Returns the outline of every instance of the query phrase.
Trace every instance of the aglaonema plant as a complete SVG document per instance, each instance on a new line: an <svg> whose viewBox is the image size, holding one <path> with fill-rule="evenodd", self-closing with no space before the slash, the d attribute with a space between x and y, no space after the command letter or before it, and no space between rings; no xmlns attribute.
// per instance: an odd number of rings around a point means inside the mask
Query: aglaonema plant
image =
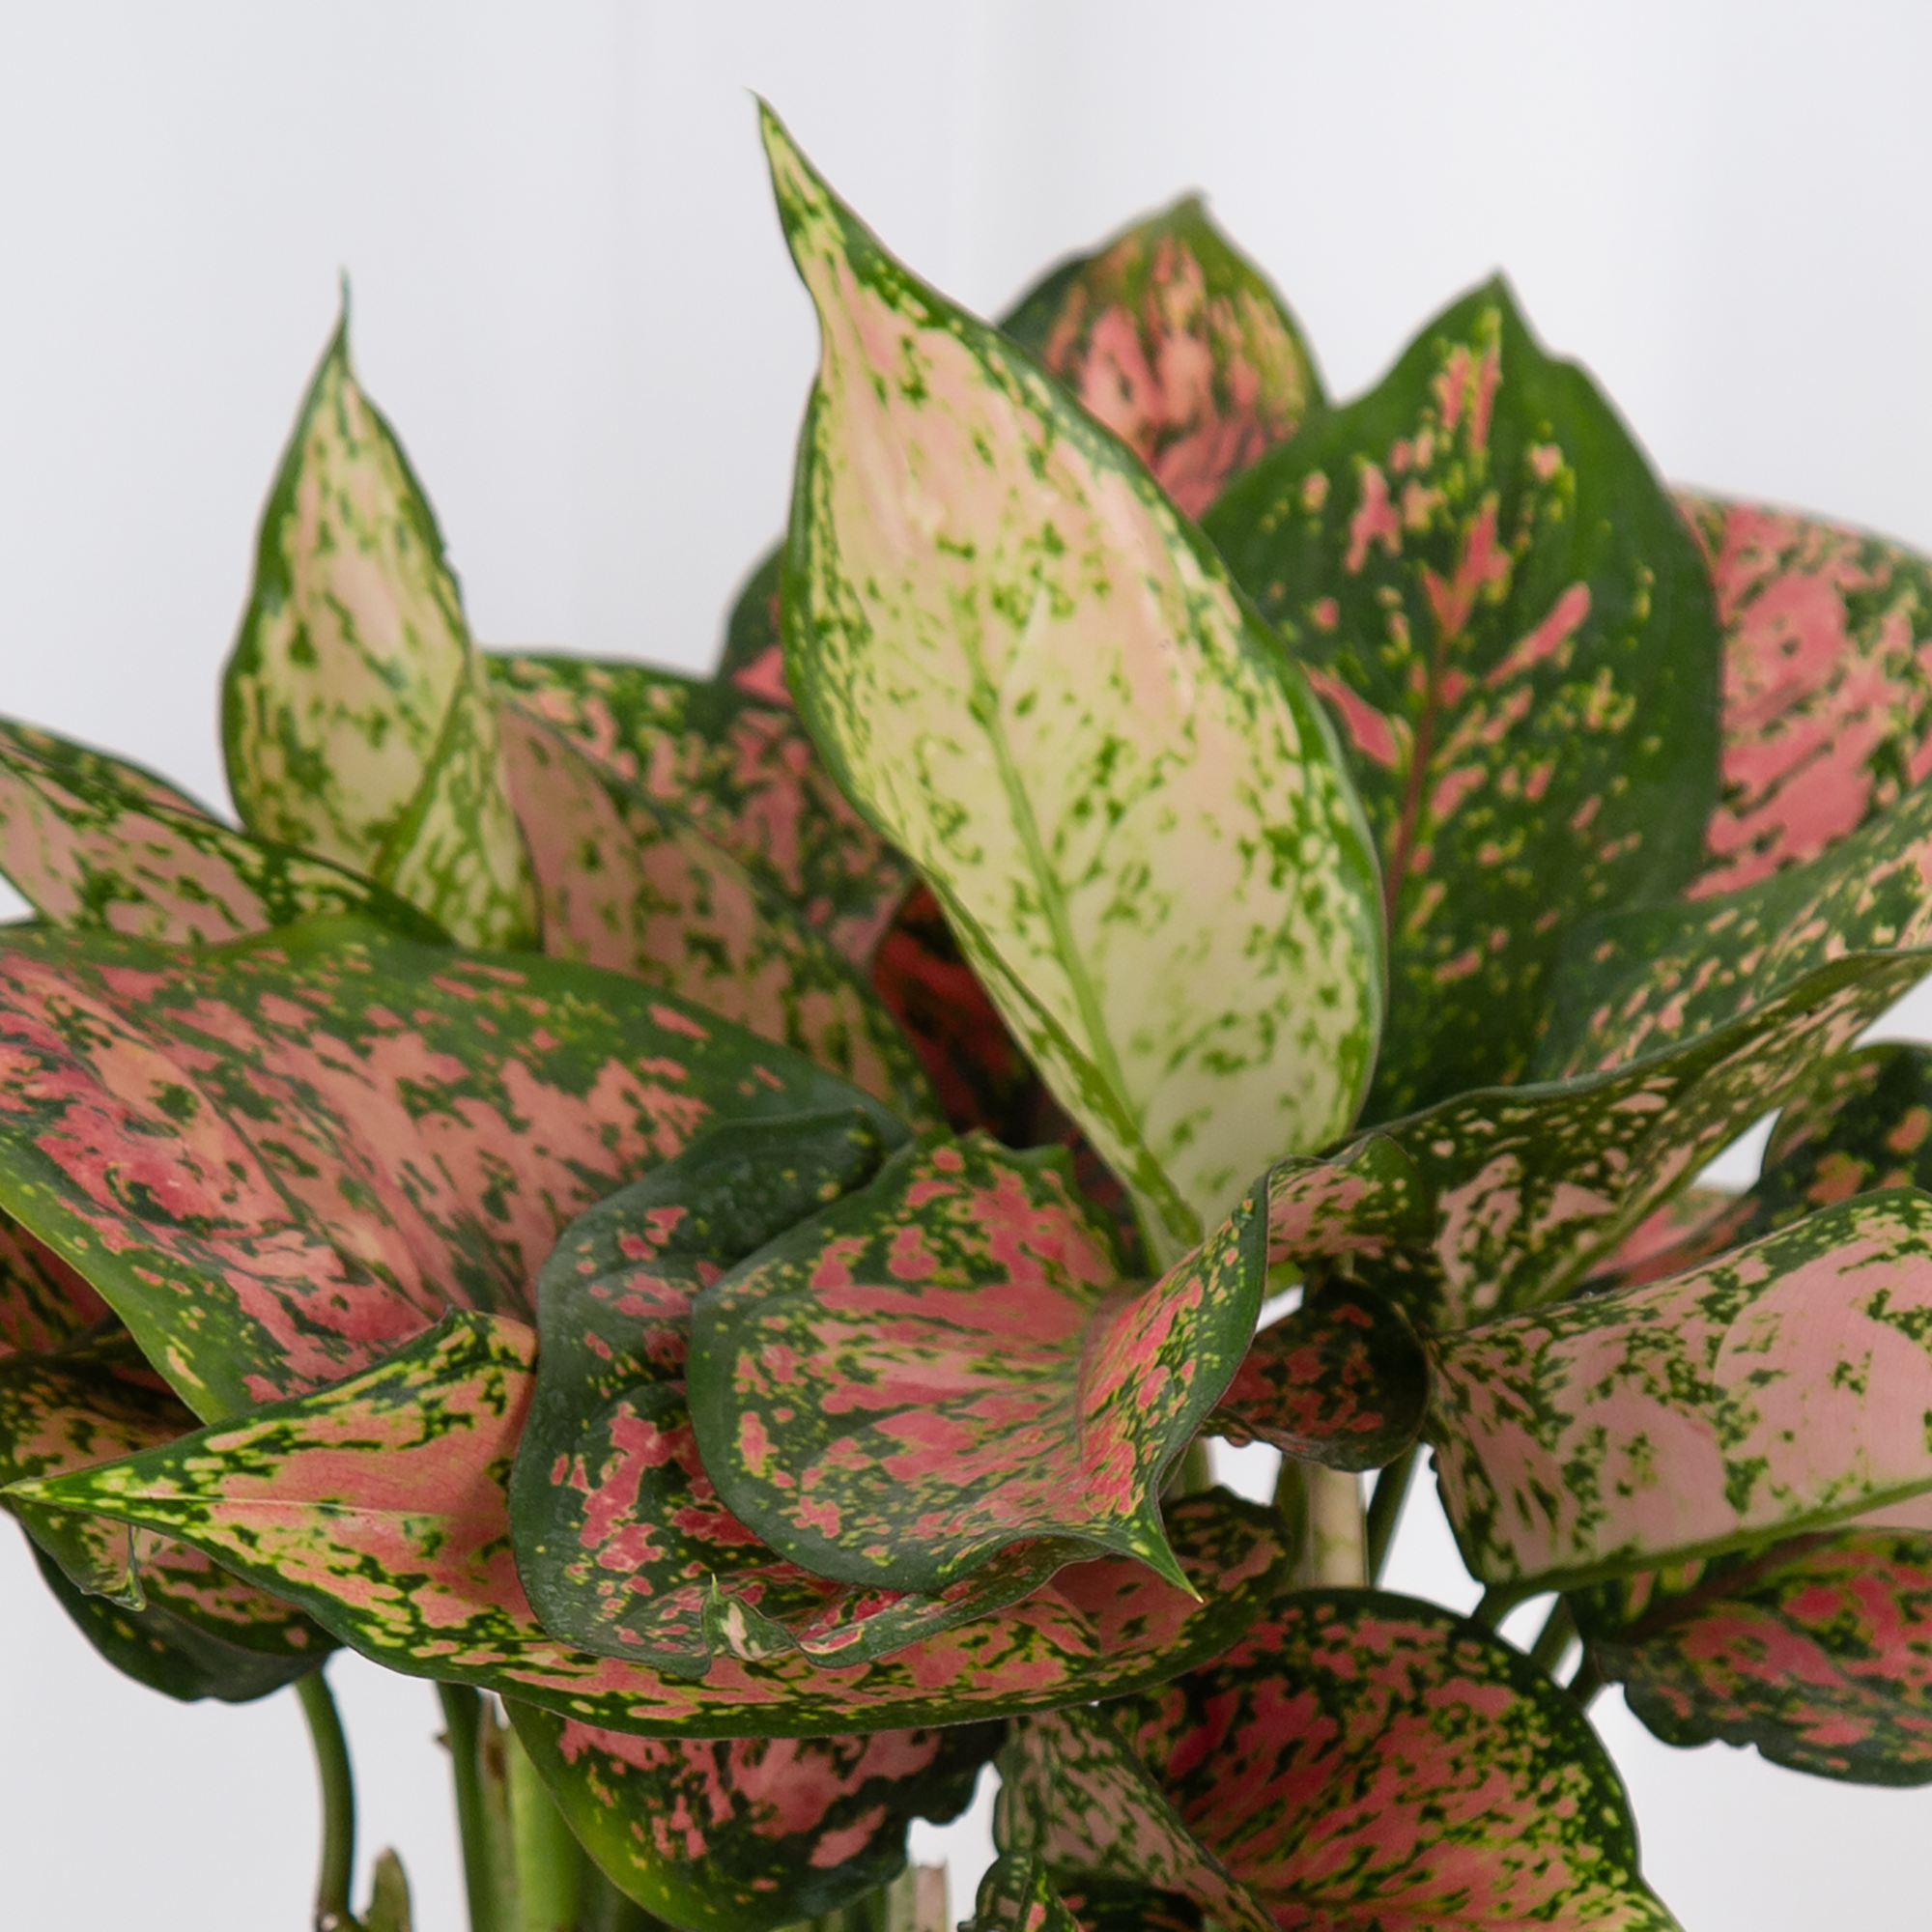
<svg viewBox="0 0 1932 1932"><path fill-rule="evenodd" d="M944 1882L903 1869L909 1821L952 1818L998 1766L997 1851L972 1928L1662 1932L1677 1923L1642 1879L1628 1799L1586 1712L1606 1683L1666 1742L1729 1741L1809 1775L1887 1785L1932 1779L1932 1059L1859 1036L1928 966L1932 869L1932 563L1830 524L1668 492L1585 372L1546 354L1500 281L1445 308L1366 397L1332 405L1287 307L1190 201L1054 271L996 327L949 301L888 253L765 115L778 211L822 330L784 542L747 581L716 676L477 647L426 496L334 335L274 482L221 706L237 825L144 770L18 723L0 728L0 865L36 912L0 944L0 1474L51 1590L111 1663L177 1698L300 1695L326 1798L317 1925L401 1932L411 1906L391 1854L357 1911L350 1760L324 1674L336 1646L440 1687L475 1932L942 1926ZM1377 1588L1423 1452L1483 1602L1471 1616ZM1210 1437L1281 1452L1271 1506L1214 1486ZM1762 1179L1739 1196L1696 1184L1717 1151L1776 1110ZM1551 1605L1527 1649L1497 1627L1530 1597Z"/></svg>

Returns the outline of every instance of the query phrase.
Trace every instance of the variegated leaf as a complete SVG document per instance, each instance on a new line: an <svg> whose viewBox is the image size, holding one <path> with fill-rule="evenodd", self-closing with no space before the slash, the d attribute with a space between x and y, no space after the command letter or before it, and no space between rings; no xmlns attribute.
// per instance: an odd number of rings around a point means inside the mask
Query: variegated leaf
<svg viewBox="0 0 1932 1932"><path fill-rule="evenodd" d="M16 1353L42 1353L76 1338L111 1313L105 1303L80 1273L11 1217L0 1211L0 1358Z"/></svg>
<svg viewBox="0 0 1932 1932"><path fill-rule="evenodd" d="M1905 548L1853 529L1772 508L1680 493L1678 501L1706 554L1714 583L1724 646L1721 789L1705 830L1705 863L1686 896L1702 898L1750 885L1791 865L1808 862L1891 806L1932 770L1932 561Z"/></svg>
<svg viewBox="0 0 1932 1932"><path fill-rule="evenodd" d="M360 873L224 826L143 772L38 728L0 719L0 870L43 918L57 924L107 930L170 943L216 943L313 916L343 914L371 918L407 935L433 943L448 938L434 919Z"/></svg>
<svg viewBox="0 0 1932 1932"><path fill-rule="evenodd" d="M1685 1747L1719 1739L1797 1770L1852 1782L1910 1786L1932 1782L1932 1536L1872 1527L1855 1527L1638 1575L1577 1592L1570 1601L1597 1670L1621 1685L1631 1712L1666 1743Z"/></svg>
<svg viewBox="0 0 1932 1932"><path fill-rule="evenodd" d="M1866 1024L1923 975L1922 955L1864 954L1820 967L1729 1025L1624 1068L1565 1082L1492 1090L1462 1095L1384 1129L1411 1158L1438 1207L1435 1253L1443 1276L1435 1302L1410 1303L1407 1310L1430 1325L1455 1327L1556 1298L1579 1284L1596 1259L1609 1253L1731 1140L1779 1104L1814 1063L1847 1048Z"/></svg>
<svg viewBox="0 0 1932 1932"><path fill-rule="evenodd" d="M1059 1712L1019 1719L999 1760L1001 1786L995 1831L996 1843L1004 1854L1033 1853L1059 1886L1068 1889L1094 1881L1133 1884L1186 1898L1217 1924L1243 1932L1279 1932L1270 1911L1200 1842L1105 1715L1091 1709Z"/></svg>
<svg viewBox="0 0 1932 1932"><path fill-rule="evenodd" d="M1264 1440L1291 1456L1346 1470L1368 1470L1387 1464L1410 1446L1422 1427L1429 1401L1429 1363L1412 1327L1396 1303L1352 1283L1338 1282L1314 1293L1299 1309L1259 1333L1207 1426L1234 1441Z"/></svg>
<svg viewBox="0 0 1932 1932"><path fill-rule="evenodd" d="M1932 1187L1932 1048L1889 1042L1827 1059L1811 1068L1784 1104L1764 1154L1760 1179L1747 1191L1693 1205L1668 1234L1661 1224L1652 1246L1637 1249L1628 1240L1595 1286L1613 1287L1664 1278L1853 1196L1903 1186Z"/></svg>
<svg viewBox="0 0 1932 1932"><path fill-rule="evenodd" d="M1683 1276L1498 1321L1435 1343L1435 1390L1430 1425L1443 1499L1465 1562L1484 1582L1522 1590L1641 1568L1833 1523L1932 1488L1932 1195L1901 1189L1844 1202Z"/></svg>
<svg viewBox="0 0 1932 1932"><path fill-rule="evenodd" d="M1223 1658L1114 1710L1114 1722L1197 1841L1270 1911L1277 1932L1512 1932L1534 1923L1578 1932L1675 1932L1675 1922L1640 1879L1628 1800L1610 1762L1577 1706L1536 1664L1479 1626L1429 1604L1362 1590L1287 1596ZM1129 1855L1140 1819L1118 1820Z"/></svg>
<svg viewBox="0 0 1932 1932"><path fill-rule="evenodd" d="M906 1149L870 1184L776 1241L701 1293L693 1312L690 1410L704 1466L726 1506L781 1552L820 1575L872 1587L940 1592L1013 1544L1043 1537L1141 1559L1179 1581L1159 1522L1159 1488L1236 1369L1255 1327L1265 1280L1265 1221L1252 1199L1151 1288L1125 1282L1106 1229L1074 1192L1065 1156L1055 1150L1014 1153L978 1135Z"/></svg>
<svg viewBox="0 0 1932 1932"><path fill-rule="evenodd" d="M419 785L374 863L374 875L428 913L465 944L530 948L537 941L539 910L529 861L509 791L500 728L487 672L479 654L470 649L451 698L439 739Z"/></svg>
<svg viewBox="0 0 1932 1932"><path fill-rule="evenodd" d="M790 707L791 697L784 678L781 610L783 546L781 542L760 557L741 585L727 616L725 634L716 676L718 681L764 703Z"/></svg>
<svg viewBox="0 0 1932 1932"><path fill-rule="evenodd" d="M1033 1854L1006 1854L997 1859L980 1880L973 1918L963 1923L960 1932L1090 1932L1083 1922L1075 1918L1056 1892L1042 1861Z"/></svg>
<svg viewBox="0 0 1932 1932"><path fill-rule="evenodd" d="M1932 788L1919 788L1809 863L1786 868L1721 897L1662 903L1604 916L1575 935L1557 977L1549 1031L1539 1051L1539 1068L1552 1076L1604 1069L1649 1058L1751 1012L1830 962L1887 953L1913 954L1922 976L1932 941Z"/></svg>
<svg viewBox="0 0 1932 1932"><path fill-rule="evenodd" d="M706 1122L858 1103L859 1093L797 1056L634 981L566 962L420 947L352 922L316 922L227 948L184 952L94 935L20 935L0 951L0 1206L94 1284L198 1414L221 1414L352 1372L455 1305L529 1312L528 1287L561 1229L582 1208L673 1153ZM889 1136L903 1130L868 1102Z"/></svg>
<svg viewBox="0 0 1932 1932"><path fill-rule="evenodd" d="M513 1701L508 1705L519 1737L575 1834L620 1891L670 1924L696 1932L756 1932L831 1912L894 1878L904 1865L906 1828L914 1816L948 1822L969 1804L980 1768L999 1747L1002 1726L978 1724L810 1739L675 1740L615 1732Z"/></svg>
<svg viewBox="0 0 1932 1932"><path fill-rule="evenodd" d="M21 1513L55 1596L99 1651L135 1679L184 1700L211 1696L237 1703L266 1694L316 1667L333 1643L293 1606L221 1570L198 1548L91 1518L24 1509ZM41 1355L14 1354L0 1361L0 1485L80 1469L174 1439L193 1429L194 1419L148 1367L124 1333ZM113 1604L85 1593L109 1577L121 1587Z"/></svg>
<svg viewBox="0 0 1932 1932"><path fill-rule="evenodd" d="M1128 443L1183 512L1199 518L1230 477L1289 435L1324 397L1303 334L1275 290L1211 221L1198 196L1189 196L1122 231L1091 255L1063 263L1021 299L1002 321L1003 331L1034 353L1094 416Z"/></svg>
<svg viewBox="0 0 1932 1932"><path fill-rule="evenodd" d="M1526 1072L1564 934L1590 913L1673 893L1695 869L1716 783L1719 645L1709 587L1693 542L1628 433L1581 368L1547 356L1499 280L1464 297L1428 326L1374 392L1315 421L1227 491L1205 523L1240 582L1283 630L1343 726L1380 851L1390 936L1390 1015L1368 1114L1378 1120Z"/></svg>
<svg viewBox="0 0 1932 1932"><path fill-rule="evenodd" d="M363 392L349 364L346 308L305 398L262 520L253 592L224 680L223 731L230 784L244 824L261 838L321 855L392 885L468 943L517 943L531 934L534 905L519 839L502 790L494 716L433 512L391 429Z"/></svg>
<svg viewBox="0 0 1932 1932"><path fill-rule="evenodd" d="M1321 710L1206 544L1131 456L1006 339L913 278L836 199L767 112L764 128L786 238L820 316L824 349L801 444L782 597L787 676L803 716L847 794L919 867L944 904L969 960L1061 1101L1137 1197L1158 1258L1169 1261L1223 1214L1263 1161L1322 1145L1350 1122L1367 1084L1380 1020L1380 937L1373 849Z"/></svg>
<svg viewBox="0 0 1932 1932"><path fill-rule="evenodd" d="M1634 1226L1588 1279L1584 1292L1626 1286L1678 1272L1731 1243L1717 1232L1738 1212L1740 1197L1734 1190L1694 1184L1666 1200ZM1704 1241L1715 1235L1715 1244L1707 1247Z"/></svg>
<svg viewBox="0 0 1932 1932"><path fill-rule="evenodd" d="M939 1595L922 1595L841 1584L782 1560L723 1504L696 1453L683 1382L693 1301L703 1283L874 1174L884 1147L863 1115L843 1114L718 1127L643 1180L612 1195L574 1222L537 1280L541 1353L535 1394L511 1482L511 1518L520 1577L540 1623L554 1635L598 1655L631 1659L676 1675L702 1676L715 1654L754 1660L795 1649L825 1662L861 1663L1028 1596L1079 1549L1030 1543Z"/></svg>
<svg viewBox="0 0 1932 1932"><path fill-rule="evenodd" d="M652 806L642 793L513 703L499 713L508 781L536 876L547 953L618 971L673 991L766 1038L781 1041L889 1104L916 1125L937 1124L937 1111L918 1062L890 1014L849 964L722 848L689 823Z"/></svg>
<svg viewBox="0 0 1932 1932"><path fill-rule="evenodd" d="M914 876L911 866L868 826L844 799L793 713L723 685L635 663L521 654L488 660L497 690L644 795L651 808L684 820L732 856L763 890L787 905L854 965L865 966Z"/></svg>
<svg viewBox="0 0 1932 1932"><path fill-rule="evenodd" d="M1072 1565L1011 1607L855 1668L825 1669L795 1653L755 1662L722 1656L698 1682L583 1653L547 1634L532 1617L512 1562L507 1483L534 1384L535 1335L517 1321L462 1312L358 1376L116 1464L24 1489L12 1501L98 1514L178 1537L303 1607L342 1640L396 1671L485 1687L598 1726L657 1736L813 1736L957 1722L1078 1703L1159 1681L1227 1648L1285 1581L1287 1562L1269 1513L1214 1491L1171 1504L1166 1528L1191 1587L1179 1590L1135 1562L1108 1559Z"/></svg>

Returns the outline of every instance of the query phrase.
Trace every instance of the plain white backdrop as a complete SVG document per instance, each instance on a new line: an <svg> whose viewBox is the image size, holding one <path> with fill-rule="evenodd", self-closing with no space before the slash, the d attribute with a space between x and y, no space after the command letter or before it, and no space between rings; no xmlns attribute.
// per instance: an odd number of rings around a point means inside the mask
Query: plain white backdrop
<svg viewBox="0 0 1932 1932"><path fill-rule="evenodd" d="M767 94L816 160L908 262L974 307L996 310L1050 260L1194 185L1289 295L1338 394L1369 384L1430 313L1501 265L1549 344L1589 363L1669 477L1828 510L1932 547L1932 119L1923 111L1932 9L1896 4L730 4L33 6L0 3L0 708L137 756L219 800L214 689L247 584L255 519L295 406L333 320L338 270L354 276L355 357L433 494L481 638L705 665L735 580L778 527L815 335L769 209L747 89ZM115 1677L75 1635L0 1532L0 1925L93 1932L294 1932L307 1921L314 1827L312 1784L295 1704L178 1708ZM1932 1793L1869 1792L1800 1778L1720 1747L1684 1755L1653 1744L1608 1696L1596 1708L1632 1788L1653 1880L1691 1932L1923 1928ZM366 1848L399 1842L417 1887L420 1932L459 1932L455 1849L430 1690L347 1661L335 1668L363 1784ZM1393 1583L1462 1604L1474 1599L1426 1497L1400 1546Z"/></svg>

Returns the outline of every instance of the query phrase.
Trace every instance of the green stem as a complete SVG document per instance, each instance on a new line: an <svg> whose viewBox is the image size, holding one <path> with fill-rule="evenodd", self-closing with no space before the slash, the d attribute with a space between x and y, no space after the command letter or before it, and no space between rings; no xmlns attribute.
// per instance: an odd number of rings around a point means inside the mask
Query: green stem
<svg viewBox="0 0 1932 1932"><path fill-rule="evenodd" d="M470 1687L438 1684L452 1765L469 1919L469 1932L516 1932L503 1906L498 1880L498 1861L490 1798L483 1766L484 1714L481 1695Z"/></svg>
<svg viewBox="0 0 1932 1932"><path fill-rule="evenodd" d="M355 1817L354 1783L346 1738L337 1708L321 1668L298 1680L296 1689L307 1725L318 1774L323 1818L323 1833L314 1918L316 1932L333 1932L355 1925L350 1905L355 1858Z"/></svg>
<svg viewBox="0 0 1932 1932"><path fill-rule="evenodd" d="M1577 1670L1568 1687L1569 1692L1585 1711L1605 1685L1606 1680L1587 1647Z"/></svg>
<svg viewBox="0 0 1932 1932"><path fill-rule="evenodd" d="M512 1726L504 1736L509 1807L521 1932L576 1932L582 1900L583 1857L575 1838Z"/></svg>
<svg viewBox="0 0 1932 1932"><path fill-rule="evenodd" d="M1530 1660L1553 1676L1576 1634L1575 1620L1568 1598L1559 1594L1530 1650Z"/></svg>
<svg viewBox="0 0 1932 1932"><path fill-rule="evenodd" d="M1497 1629L1506 1615L1522 1598L1523 1593L1518 1588L1503 1586L1492 1586L1486 1589L1472 1614L1474 1620L1492 1630Z"/></svg>
<svg viewBox="0 0 1932 1932"><path fill-rule="evenodd" d="M1379 1472L1366 1514L1366 1552L1368 1580L1372 1586L1378 1583L1390 1551L1419 1456L1419 1449L1413 1446Z"/></svg>
<svg viewBox="0 0 1932 1932"><path fill-rule="evenodd" d="M1360 1478L1354 1473L1310 1464L1305 1473L1307 1507L1306 1581L1313 1585L1359 1588L1367 1582L1366 1552Z"/></svg>
<svg viewBox="0 0 1932 1932"><path fill-rule="evenodd" d="M620 1891L587 1858L583 1867L583 1886L579 1932L663 1932L662 1922Z"/></svg>

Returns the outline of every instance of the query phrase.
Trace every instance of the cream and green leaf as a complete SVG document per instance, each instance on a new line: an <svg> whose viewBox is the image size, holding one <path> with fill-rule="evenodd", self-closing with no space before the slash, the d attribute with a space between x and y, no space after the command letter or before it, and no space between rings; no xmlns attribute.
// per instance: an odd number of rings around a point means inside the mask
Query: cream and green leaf
<svg viewBox="0 0 1932 1932"><path fill-rule="evenodd" d="M231 789L245 825L261 838L321 855L391 886L468 944L521 945L534 936L535 895L506 791L485 669L471 640L435 516L392 430L362 390L350 365L346 309L309 388L262 519L253 590L224 679L223 732Z"/></svg>
<svg viewBox="0 0 1932 1932"><path fill-rule="evenodd" d="M787 678L804 719L847 794L919 867L939 896L973 966L1060 1098L1132 1190L1158 1253L1170 1258L1200 1237L1267 1158L1317 1149L1349 1125L1367 1087L1380 1024L1382 977L1378 869L1366 826L1321 707L1208 546L1131 454L998 332L948 302L895 261L832 193L767 112L763 125L787 242L819 313L824 349L800 449L782 599Z"/></svg>

